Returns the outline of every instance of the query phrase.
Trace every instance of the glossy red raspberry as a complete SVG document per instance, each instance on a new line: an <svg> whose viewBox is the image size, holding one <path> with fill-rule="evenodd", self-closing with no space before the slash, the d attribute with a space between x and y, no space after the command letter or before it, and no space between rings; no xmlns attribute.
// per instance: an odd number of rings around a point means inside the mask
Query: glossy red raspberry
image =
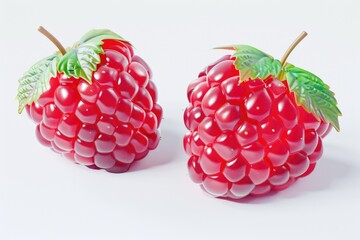
<svg viewBox="0 0 360 240"><path fill-rule="evenodd" d="M135 55L132 46L126 42L114 40L103 40L102 46L104 53L100 55L101 62L97 66L97 70L93 73L91 85L85 80L68 77L62 72L50 80L50 89L42 94L39 99L26 107L28 114L37 125L36 130L36 136L42 144L78 163L92 168L101 169L111 172L126 172L133 161L144 158L149 151L156 148L160 139L158 128L162 117L162 108L157 103L157 92L150 69L143 59Z"/></svg>
<svg viewBox="0 0 360 240"><path fill-rule="evenodd" d="M190 156L188 163L189 175L194 182L200 184L203 189L210 194L218 197L241 198L250 194L257 195L264 194L272 190L281 190L286 188L299 178L308 175L313 171L317 161L322 156L322 138L328 134L332 126L325 122L317 120L314 116L296 104L294 96L289 90L286 81L282 82L270 75L264 80L247 80L239 84L239 72L234 65L234 58L227 55L205 69L188 87L187 94L190 104L184 112L184 122L189 131L184 138L184 148Z"/></svg>

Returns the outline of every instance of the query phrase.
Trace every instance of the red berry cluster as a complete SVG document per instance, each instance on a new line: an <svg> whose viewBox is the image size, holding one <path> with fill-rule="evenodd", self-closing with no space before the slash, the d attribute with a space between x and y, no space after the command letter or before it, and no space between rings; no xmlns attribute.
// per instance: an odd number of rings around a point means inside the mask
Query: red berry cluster
<svg viewBox="0 0 360 240"><path fill-rule="evenodd" d="M105 53L101 55L101 61L93 75L92 84L72 77L68 78L64 74L60 74L50 80L50 89L42 94L37 101L26 107L27 112L37 125L36 132L37 137L42 144L78 163L92 168L101 169L111 172L125 172L134 160L142 159L147 153L158 145L160 137L158 129L162 116L162 109L157 103L157 89L151 80L152 74L147 64L139 57L134 54L131 44L115 40L104 40L102 47Z"/></svg>
<svg viewBox="0 0 360 240"><path fill-rule="evenodd" d="M282 82L270 76L264 80L247 80L239 84L239 71L234 68L234 58L228 55L208 67L200 73L198 78L189 85L187 95L190 103L184 114L185 125L190 131L184 136L184 148L189 155L188 168L191 179L195 182L200 184L203 189L212 195L220 197L241 198L251 194L258 195L268 193L271 189L278 190L285 189L298 178L305 176L313 171L317 160L322 156L322 140L333 127L327 123L319 120L296 104L294 96L289 90L286 81Z"/></svg>

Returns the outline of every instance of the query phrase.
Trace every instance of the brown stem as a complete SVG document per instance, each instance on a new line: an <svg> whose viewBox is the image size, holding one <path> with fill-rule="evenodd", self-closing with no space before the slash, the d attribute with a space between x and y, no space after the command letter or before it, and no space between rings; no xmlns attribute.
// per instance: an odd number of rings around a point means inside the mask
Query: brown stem
<svg viewBox="0 0 360 240"><path fill-rule="evenodd" d="M281 60L281 65L284 66L284 64L285 64L288 57L296 46L307 36L307 32L303 31L295 40L290 46L287 50L283 56Z"/></svg>
<svg viewBox="0 0 360 240"><path fill-rule="evenodd" d="M62 45L51 33L47 31L44 27L40 26L38 29L38 31L47 37L59 50L62 54L63 55L67 54L65 49Z"/></svg>

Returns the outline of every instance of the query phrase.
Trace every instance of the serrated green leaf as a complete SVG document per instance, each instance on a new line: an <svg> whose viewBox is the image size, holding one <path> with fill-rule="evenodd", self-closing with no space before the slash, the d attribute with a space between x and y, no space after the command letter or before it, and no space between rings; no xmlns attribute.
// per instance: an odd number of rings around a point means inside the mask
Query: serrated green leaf
<svg viewBox="0 0 360 240"><path fill-rule="evenodd" d="M280 71L282 67L280 62L281 61L270 58L263 58L259 60L252 68L250 77L253 79L258 78L264 79L270 75L277 76L277 75Z"/></svg>
<svg viewBox="0 0 360 240"><path fill-rule="evenodd" d="M61 57L61 53L56 53L43 59L34 64L19 80L19 84L17 97L16 97L19 102L18 111L20 114L26 105L38 100L41 94L46 91L50 88L50 79L58 74L57 73L56 68L59 61Z"/></svg>
<svg viewBox="0 0 360 240"><path fill-rule="evenodd" d="M82 44L87 42L91 42L95 44L102 44L102 40L107 39L113 39L120 40L124 40L122 37L115 33L107 29L95 29L88 32L80 39L79 44Z"/></svg>
<svg viewBox="0 0 360 240"><path fill-rule="evenodd" d="M80 45L76 48L66 53L61 60L58 65L58 71L64 73L68 76L71 76L75 78L82 78L90 83L91 83L93 70L95 71L98 63L100 63L100 53L104 53L102 47L91 43L85 43Z"/></svg>
<svg viewBox="0 0 360 240"><path fill-rule="evenodd" d="M285 74L289 87L290 91L294 92L297 104L302 106L309 112L313 114L319 119L321 119L331 124L338 131L340 130L338 118L342 114L337 106L337 101L334 96L334 93L330 90L329 86L324 83L320 78L313 74L307 71L292 65L288 65L284 67Z"/></svg>
<svg viewBox="0 0 360 240"><path fill-rule="evenodd" d="M102 46L104 39L108 39L123 40L123 38L118 35L110 30L102 29L97 29L90 31L83 36L77 44L75 44L74 48L66 53L60 61L58 65L58 71L64 73L68 76L71 76L75 78L81 78L85 80L90 83L92 82L92 73L96 70L97 66L100 62L100 54L104 53Z"/></svg>
<svg viewBox="0 0 360 240"><path fill-rule="evenodd" d="M253 47L246 45L237 45L232 47L236 52L232 55L236 58L234 63L235 67L240 73L240 82L249 79L249 78L254 79L258 78L265 79L267 76L272 75L277 76L280 71L282 67L280 61L275 59L271 56Z"/></svg>

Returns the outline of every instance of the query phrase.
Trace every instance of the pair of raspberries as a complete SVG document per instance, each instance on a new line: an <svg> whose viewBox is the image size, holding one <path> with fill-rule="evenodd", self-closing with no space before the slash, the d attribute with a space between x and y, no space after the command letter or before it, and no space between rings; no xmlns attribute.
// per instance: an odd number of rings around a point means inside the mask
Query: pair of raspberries
<svg viewBox="0 0 360 240"><path fill-rule="evenodd" d="M187 96L190 103L184 113L184 122L189 132L185 135L183 143L186 152L190 155L188 166L190 178L207 192L216 197L241 198L250 194L257 195L264 194L272 190L281 190L286 188L299 178L311 173L322 154L322 139L334 128L339 131L338 117L340 114L334 94L324 82L313 74L285 62L287 57L295 46L307 34L303 33L288 50L281 62L255 48L245 45L239 45L221 48L235 51L233 55L227 55L205 68L194 81L188 85ZM144 60L135 54L132 45L116 34L108 30L93 30L84 35L72 48L66 49L48 32L40 26L39 30L57 45L59 51L39 61L20 78L17 98L19 102L19 114L25 108L29 116L36 124L36 135L40 143L69 159L93 169L104 169L109 172L119 173L127 171L133 162L144 158L149 152L157 147L160 139L159 128L162 118L162 109L157 102L157 90L152 78L152 72Z"/></svg>

